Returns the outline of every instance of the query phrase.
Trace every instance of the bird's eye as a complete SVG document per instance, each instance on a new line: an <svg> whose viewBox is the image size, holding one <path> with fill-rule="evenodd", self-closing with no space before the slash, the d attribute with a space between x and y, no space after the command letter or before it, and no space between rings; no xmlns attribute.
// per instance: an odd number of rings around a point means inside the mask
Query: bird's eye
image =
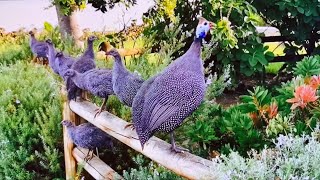
<svg viewBox="0 0 320 180"><path fill-rule="evenodd" d="M208 23L206 22L204 23L205 27Z"/></svg>

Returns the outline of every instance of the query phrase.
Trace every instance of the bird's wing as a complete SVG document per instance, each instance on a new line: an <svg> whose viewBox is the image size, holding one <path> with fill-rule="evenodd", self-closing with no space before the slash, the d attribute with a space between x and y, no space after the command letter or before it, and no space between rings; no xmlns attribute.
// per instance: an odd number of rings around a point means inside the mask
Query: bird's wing
<svg viewBox="0 0 320 180"><path fill-rule="evenodd" d="M89 124L90 123L83 123L85 124L81 124L76 127L76 131L75 132L77 135L79 139L85 138L89 138L91 137L87 137L93 134L95 130L95 127L94 126Z"/></svg>
<svg viewBox="0 0 320 180"><path fill-rule="evenodd" d="M48 50L48 46L46 44L38 43L34 45L34 48L36 51L45 52Z"/></svg>
<svg viewBox="0 0 320 180"><path fill-rule="evenodd" d="M145 132L147 131L152 132L157 129L160 125L168 120L173 116L181 116L182 120L188 115L201 103L204 93L202 89L203 83L196 78L195 79L193 74L188 74L188 72L183 72L173 75L172 74L162 76L156 79L146 94L146 98L145 98L142 116L142 131Z"/></svg>
<svg viewBox="0 0 320 180"><path fill-rule="evenodd" d="M87 88L91 90L98 89L106 87L108 87L108 89L112 90L112 72L110 71L111 72L95 70L91 72L89 76L87 76Z"/></svg>

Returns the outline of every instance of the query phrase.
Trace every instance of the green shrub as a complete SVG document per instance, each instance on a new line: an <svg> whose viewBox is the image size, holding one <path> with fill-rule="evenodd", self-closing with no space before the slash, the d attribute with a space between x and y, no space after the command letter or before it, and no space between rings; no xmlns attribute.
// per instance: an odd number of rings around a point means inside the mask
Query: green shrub
<svg viewBox="0 0 320 180"><path fill-rule="evenodd" d="M33 56L32 55L28 42L29 43L27 38L25 38L25 35L20 35L23 36L16 39L5 40L5 38L0 36L0 41L5 41L2 43L0 43L0 64L13 64L17 61L19 61L29 59Z"/></svg>
<svg viewBox="0 0 320 180"><path fill-rule="evenodd" d="M237 106L233 106L228 109L222 113L222 117L218 124L216 127L217 129L218 127L222 135L223 134L224 138L228 139L227 143L229 143L231 148L239 151L242 155L246 155L248 150L255 149L262 149L266 143L263 134L257 129L256 129L252 120L249 115L242 112Z"/></svg>
<svg viewBox="0 0 320 180"><path fill-rule="evenodd" d="M1 179L42 179L63 178L63 169L60 165L63 163L62 154L59 150L62 146L62 131L60 123L61 119L61 100L57 86L51 74L44 68L35 66L31 64L22 63L18 63L7 67L1 65L0 70L1 77L0 84L0 133L0 175Z"/></svg>
<svg viewBox="0 0 320 180"><path fill-rule="evenodd" d="M309 77L313 75L317 75L320 74L320 56L312 56L310 57L305 57L303 60L296 63L296 67L293 68L294 72L295 75L299 75L305 77Z"/></svg>
<svg viewBox="0 0 320 180"><path fill-rule="evenodd" d="M320 144L318 140L320 131L319 132L319 126L312 135L313 136L306 135L299 137L300 136L286 135L288 136L281 135L274 141L275 149L265 149L259 153L252 151L249 158L245 158L241 156L236 152L231 152L228 156L222 155L221 157L214 160L212 175L221 180L230 179L307 179L319 179L320 177L319 165L320 161Z"/></svg>
<svg viewBox="0 0 320 180"><path fill-rule="evenodd" d="M215 98L221 95L225 89L231 85L230 70L230 65L227 65L223 71L223 72L219 78L217 74L217 73L210 73L209 77L207 79L207 83L206 81L207 86L206 93L206 99L210 101L211 100L215 100Z"/></svg>
<svg viewBox="0 0 320 180"><path fill-rule="evenodd" d="M183 130L186 132L187 138L191 140L192 143L198 143L197 148L191 149L196 153L202 156L207 156L203 154L202 149L217 150L224 153L228 153L231 149L238 151L243 155L246 155L248 150L255 149L259 150L263 148L267 143L264 138L263 132L256 128L252 120L247 113L243 113L239 107L240 106L233 106L229 108L225 109L222 108L217 104L207 101L205 101L188 119L185 126Z"/></svg>
<svg viewBox="0 0 320 180"><path fill-rule="evenodd" d="M128 171L124 171L123 176L125 180L138 180L136 179L143 180L151 180L149 179L156 180L168 180L166 179L175 180L183 180L183 178L168 170L161 166L158 166L154 164L151 162L146 166L145 165L144 166L145 162L142 155L138 155L134 160L138 166L138 168L137 169L133 169L133 168Z"/></svg>
<svg viewBox="0 0 320 180"><path fill-rule="evenodd" d="M188 121L186 125L186 132L187 138L191 140L191 142L196 143L197 143L202 146L202 148L206 150L209 145L211 141L220 139L215 131L215 126L219 120L219 116L222 114L222 110L221 106L215 103L212 103L208 101L204 101L198 108L188 119Z"/></svg>

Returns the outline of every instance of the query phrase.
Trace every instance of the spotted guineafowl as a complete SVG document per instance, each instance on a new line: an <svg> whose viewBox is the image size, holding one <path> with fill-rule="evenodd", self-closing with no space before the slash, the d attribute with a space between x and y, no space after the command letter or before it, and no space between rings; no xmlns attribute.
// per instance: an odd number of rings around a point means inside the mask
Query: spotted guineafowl
<svg viewBox="0 0 320 180"><path fill-rule="evenodd" d="M65 84L67 91L68 99L72 99L72 98L68 96L71 94L75 94L76 92L69 93L70 90L72 90L76 91L77 87L73 82L71 79L72 78L66 77L64 76L67 70L71 68L72 65L75 61L76 60L72 58L67 56L67 58L62 52L58 52L56 55L55 64L58 70L59 75L64 79Z"/></svg>
<svg viewBox="0 0 320 180"><path fill-rule="evenodd" d="M85 159L87 161L93 158L93 151L97 148L105 148L114 151L114 148L112 140L110 136L106 133L95 126L89 123L84 123L80 125L76 126L70 121L68 120L64 120L60 123L65 126L69 136L71 138L75 145L76 145L83 148L89 149L88 153Z"/></svg>
<svg viewBox="0 0 320 180"><path fill-rule="evenodd" d="M48 56L49 66L50 66L54 73L59 74L59 71L56 65L55 61L57 52L56 51L53 44L51 39L47 39L46 41L48 48Z"/></svg>
<svg viewBox="0 0 320 180"><path fill-rule="evenodd" d="M55 58L55 66L57 67L59 75L64 79L65 79L64 76L65 72L69 69L70 69L73 64L76 60L74 58L67 56L64 55L63 52L57 52Z"/></svg>
<svg viewBox="0 0 320 180"><path fill-rule="evenodd" d="M159 74L144 82L134 99L132 107L133 111L133 122L139 138L142 148L154 133L158 131L169 132L172 146L171 149L175 152L183 152L184 149L176 147L174 136L174 130L182 124L183 120L187 117L199 106L203 99L205 94L205 85L203 64L200 56L201 52L201 44L202 40L206 35L214 24L203 18L199 18L199 23L196 29L196 37L191 46L186 53L174 61L165 69Z"/></svg>
<svg viewBox="0 0 320 180"><path fill-rule="evenodd" d="M39 60L43 63L41 64L47 64L48 56L48 47L46 43L47 42L43 42L36 40L33 30L29 32L30 38L30 42L29 42L31 50L34 56L33 60L35 63L38 59Z"/></svg>
<svg viewBox="0 0 320 180"><path fill-rule="evenodd" d="M73 64L71 68L76 71L80 73L83 73L87 71L95 68L96 66L94 58L93 43L97 38L94 36L90 36L87 40L87 48L81 57L74 63ZM77 94L80 95L82 94L80 89L72 85L72 86L69 87L73 89L67 89L68 91L68 98L69 100L73 99L76 100Z"/></svg>
<svg viewBox="0 0 320 180"><path fill-rule="evenodd" d="M94 69L87 71L83 73L80 73L72 69L69 69L65 74L66 77L70 77L77 87L83 90L89 91L91 94L104 98L104 100L101 106L97 111L95 115L95 117L101 113L105 108L106 103L109 95L113 95L114 93L112 85L112 72L111 70L103 69Z"/></svg>
<svg viewBox="0 0 320 180"><path fill-rule="evenodd" d="M141 86L144 81L142 78L135 74L128 71L124 65L123 63L120 55L116 49L113 49L106 53L106 55L110 55L114 57L115 62L113 66L112 74L112 78L113 88L114 92L121 102L130 107L132 106L133 99L135 96L138 90Z"/></svg>

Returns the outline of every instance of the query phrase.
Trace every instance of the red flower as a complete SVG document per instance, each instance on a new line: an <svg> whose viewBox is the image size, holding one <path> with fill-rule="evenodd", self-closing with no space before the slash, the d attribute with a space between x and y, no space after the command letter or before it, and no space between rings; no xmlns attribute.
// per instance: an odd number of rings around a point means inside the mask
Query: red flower
<svg viewBox="0 0 320 180"><path fill-rule="evenodd" d="M315 89L319 89L318 88L320 85L320 76L312 76L311 80L310 81L310 86Z"/></svg>
<svg viewBox="0 0 320 180"><path fill-rule="evenodd" d="M304 85L300 86L295 89L294 98L290 99L289 98L286 102L292 103L291 109L294 109L298 107L301 107L302 109L306 107L307 103L316 101L318 98L318 96L316 96L316 89L313 88L309 85Z"/></svg>
<svg viewBox="0 0 320 180"><path fill-rule="evenodd" d="M278 107L276 103L277 102L272 102L274 103L271 103L267 110L268 116L270 119L271 119L277 115L278 113Z"/></svg>

